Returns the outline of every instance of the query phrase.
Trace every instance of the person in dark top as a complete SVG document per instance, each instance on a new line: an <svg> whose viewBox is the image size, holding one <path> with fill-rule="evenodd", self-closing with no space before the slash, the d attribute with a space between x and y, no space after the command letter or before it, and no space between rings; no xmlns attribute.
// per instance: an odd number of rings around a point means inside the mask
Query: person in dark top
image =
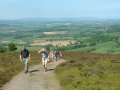
<svg viewBox="0 0 120 90"><path fill-rule="evenodd" d="M57 51L55 51L54 55L55 53L55 58L57 62L59 56L59 52Z"/></svg>
<svg viewBox="0 0 120 90"><path fill-rule="evenodd" d="M22 62L23 61L24 62L24 66L25 74L29 73L28 72L28 68L29 69L28 63L30 59L30 54L28 50L24 47L23 48L20 53L20 61Z"/></svg>

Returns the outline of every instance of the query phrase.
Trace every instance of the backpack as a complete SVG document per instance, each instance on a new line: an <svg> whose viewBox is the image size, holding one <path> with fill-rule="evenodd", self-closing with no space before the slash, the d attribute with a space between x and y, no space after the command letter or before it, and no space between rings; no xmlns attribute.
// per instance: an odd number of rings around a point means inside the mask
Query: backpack
<svg viewBox="0 0 120 90"><path fill-rule="evenodd" d="M46 58L48 57L48 53L47 52L43 52L43 57Z"/></svg>

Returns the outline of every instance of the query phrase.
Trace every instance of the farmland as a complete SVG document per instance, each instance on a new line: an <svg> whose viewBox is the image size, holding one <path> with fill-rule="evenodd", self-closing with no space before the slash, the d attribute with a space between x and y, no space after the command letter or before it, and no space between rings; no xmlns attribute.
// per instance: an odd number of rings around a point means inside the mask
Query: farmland
<svg viewBox="0 0 120 90"><path fill-rule="evenodd" d="M31 45L31 46L44 45L42 46L46 45L51 44L55 46L56 45L60 45L63 46L61 45L67 46L69 44L71 43L69 42L73 43L76 41L72 40L62 40L52 41L40 40L34 40L32 44Z"/></svg>
<svg viewBox="0 0 120 90"><path fill-rule="evenodd" d="M43 22L37 21L37 20L33 22L29 20L30 21L8 21L0 22L0 44L2 48L4 45L5 49L9 43L15 43L17 46L19 51L20 49L20 47L24 45L25 46L33 50L32 48L38 49L44 46L45 45L50 45L55 48L62 51L63 50L75 51L80 52L86 52L105 53L109 53L118 54L120 49L120 25L120 21L118 20L86 20L80 21L82 20L76 21L54 21Z"/></svg>

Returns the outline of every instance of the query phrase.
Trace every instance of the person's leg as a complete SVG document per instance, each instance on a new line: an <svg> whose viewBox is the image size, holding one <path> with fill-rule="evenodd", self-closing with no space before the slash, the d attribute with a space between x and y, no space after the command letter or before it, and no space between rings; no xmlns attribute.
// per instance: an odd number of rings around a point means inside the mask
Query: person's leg
<svg viewBox="0 0 120 90"><path fill-rule="evenodd" d="M55 60L55 54L53 54L53 60Z"/></svg>
<svg viewBox="0 0 120 90"><path fill-rule="evenodd" d="M28 65L28 58L25 58L25 70L27 73L29 68Z"/></svg>
<svg viewBox="0 0 120 90"><path fill-rule="evenodd" d="M23 58L24 66L24 71L25 69L25 58Z"/></svg>
<svg viewBox="0 0 120 90"><path fill-rule="evenodd" d="M42 61L44 69L46 70L45 62L45 58L42 58Z"/></svg>
<svg viewBox="0 0 120 90"><path fill-rule="evenodd" d="M24 71L26 74L26 58L23 58L24 66Z"/></svg>
<svg viewBox="0 0 120 90"><path fill-rule="evenodd" d="M58 58L56 55L56 60L57 62L57 58Z"/></svg>
<svg viewBox="0 0 120 90"><path fill-rule="evenodd" d="M52 53L52 62L54 59L54 55Z"/></svg>
<svg viewBox="0 0 120 90"><path fill-rule="evenodd" d="M46 57L45 64L45 69L47 72L47 59Z"/></svg>

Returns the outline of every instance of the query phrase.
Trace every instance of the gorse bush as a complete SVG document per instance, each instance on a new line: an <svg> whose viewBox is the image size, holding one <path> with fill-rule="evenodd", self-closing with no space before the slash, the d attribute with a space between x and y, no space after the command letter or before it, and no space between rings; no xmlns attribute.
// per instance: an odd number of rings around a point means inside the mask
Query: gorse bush
<svg viewBox="0 0 120 90"><path fill-rule="evenodd" d="M120 88L119 84L120 82L120 63L120 55L116 55L100 54L81 53L74 52L64 52L63 55L64 59L67 60L66 62L61 64L57 67L55 71L57 75L56 75L58 78L63 89L64 90L119 90Z"/></svg>

